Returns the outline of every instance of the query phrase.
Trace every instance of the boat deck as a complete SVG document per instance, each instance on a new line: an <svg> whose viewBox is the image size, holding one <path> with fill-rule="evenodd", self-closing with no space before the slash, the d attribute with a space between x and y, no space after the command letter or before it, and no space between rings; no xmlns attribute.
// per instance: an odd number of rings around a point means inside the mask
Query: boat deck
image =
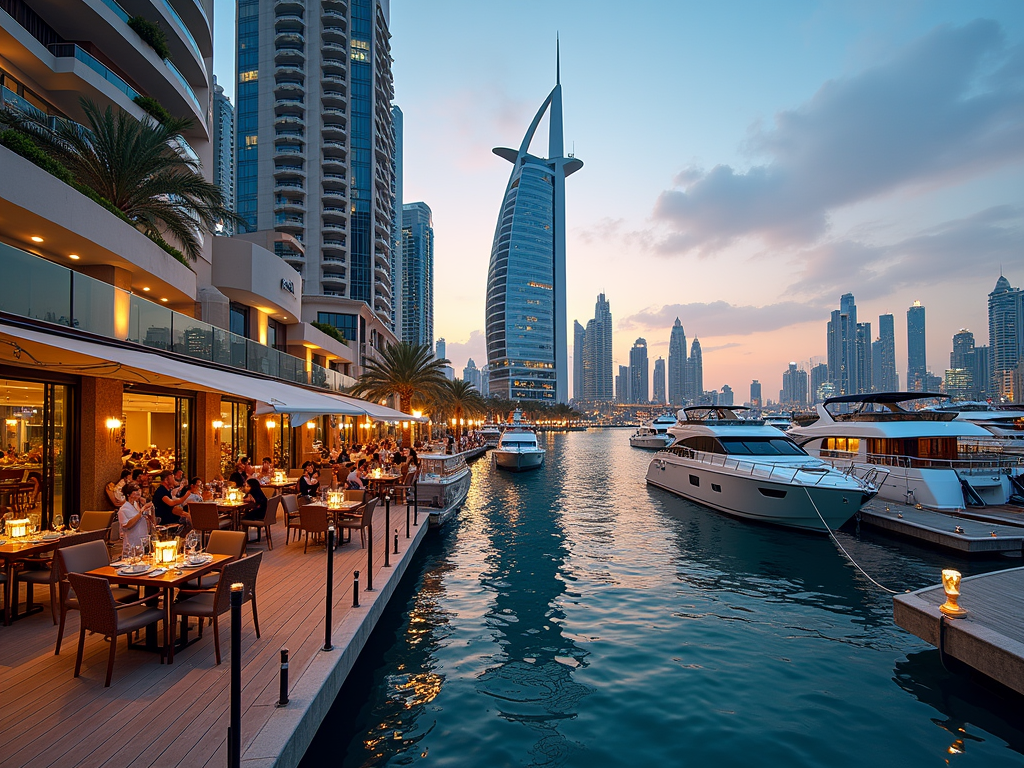
<svg viewBox="0 0 1024 768"><path fill-rule="evenodd" d="M1015 568L962 579L959 604L969 612L963 617L951 618L944 616L938 608L946 600L941 584L894 597L894 620L899 626L940 649L947 657L951 657L1024 696L1024 568Z"/></svg>
<svg viewBox="0 0 1024 768"><path fill-rule="evenodd" d="M913 506L874 499L864 505L859 514L862 523L917 540L930 545L959 552L963 554L989 554L1005 552L1020 552L1024 547L1024 528L1017 524L1004 524L1002 518L992 517L978 519L973 512L985 510L970 510L970 517L926 509L918 509ZM987 511L1003 510L1004 515L1020 514L1024 518L1024 512L1014 513L1013 508L993 507Z"/></svg>
<svg viewBox="0 0 1024 768"><path fill-rule="evenodd" d="M51 622L48 595L38 588L35 595L47 608L0 629L0 688L4 694L0 713L0 766L133 766L225 766L230 699L230 617L221 623L222 665L215 665L212 628L207 627L202 639L176 654L173 665L161 664L157 655L140 650L126 650L121 636L110 689L103 687L109 645L97 635L87 636L81 677L73 678L79 627L78 612L69 613L61 656L53 655L57 629ZM324 652L326 549L311 542L307 555L301 543L284 544L283 522L274 527L274 550L266 551L265 543L250 545L249 552L264 551L257 586L261 639L255 637L249 603L242 607L242 762L252 768L290 768L299 762L428 529L427 515L422 512L409 540L405 538L405 505L391 505L391 568L383 568L385 536L384 511L380 504L374 516L374 592L366 592L367 549L360 548L359 534L335 552L333 652ZM290 704L278 709L280 650L290 650ZM360 608L353 608L353 574L361 571ZM393 529L400 528L399 555L393 555Z"/></svg>

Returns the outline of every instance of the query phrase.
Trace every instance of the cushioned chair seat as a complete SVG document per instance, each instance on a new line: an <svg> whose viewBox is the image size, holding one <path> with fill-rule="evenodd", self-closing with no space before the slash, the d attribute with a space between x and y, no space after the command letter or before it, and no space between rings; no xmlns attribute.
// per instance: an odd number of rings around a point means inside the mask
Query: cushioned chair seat
<svg viewBox="0 0 1024 768"><path fill-rule="evenodd" d="M164 612L161 608L138 607L131 607L119 612L117 616L117 625L119 633L124 633L141 629L146 626L164 620Z"/></svg>

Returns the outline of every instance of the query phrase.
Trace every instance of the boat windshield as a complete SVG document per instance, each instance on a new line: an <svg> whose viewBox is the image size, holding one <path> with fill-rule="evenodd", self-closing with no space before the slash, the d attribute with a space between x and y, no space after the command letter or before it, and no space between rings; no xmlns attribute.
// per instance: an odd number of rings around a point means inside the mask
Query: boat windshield
<svg viewBox="0 0 1024 768"><path fill-rule="evenodd" d="M781 455L805 455L804 451L792 441L784 437L757 438L753 437L720 437L719 439L726 453L736 455L756 455L760 456Z"/></svg>

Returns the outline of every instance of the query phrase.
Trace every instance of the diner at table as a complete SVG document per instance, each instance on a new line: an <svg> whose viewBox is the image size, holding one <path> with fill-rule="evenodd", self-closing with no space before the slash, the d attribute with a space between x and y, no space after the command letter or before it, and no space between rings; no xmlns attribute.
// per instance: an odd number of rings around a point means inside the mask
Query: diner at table
<svg viewBox="0 0 1024 768"><path fill-rule="evenodd" d="M154 492L152 500L155 508L155 513L160 526L189 526L191 521L188 513L183 506L187 498L187 492L178 497L173 495L175 484L173 473L165 470L160 475L160 483Z"/></svg>

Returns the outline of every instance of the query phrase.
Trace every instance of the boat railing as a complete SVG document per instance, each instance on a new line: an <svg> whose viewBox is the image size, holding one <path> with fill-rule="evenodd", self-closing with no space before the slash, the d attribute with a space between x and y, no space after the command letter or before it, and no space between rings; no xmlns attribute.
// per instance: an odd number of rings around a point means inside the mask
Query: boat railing
<svg viewBox="0 0 1024 768"><path fill-rule="evenodd" d="M971 458L961 459L938 459L886 454L866 454L867 463L886 467L924 469L945 469L970 474L974 472L988 473L995 471L1006 474L1016 474L1024 469L1024 457L1014 457L992 453L988 455L978 453Z"/></svg>
<svg viewBox="0 0 1024 768"><path fill-rule="evenodd" d="M666 450L671 453L710 466L715 466L736 471L738 473L745 473L751 477L785 483L796 483L798 474L803 484L814 486L819 484L833 473L830 467L821 465L785 464L751 461L733 458L727 455L700 451L688 447L676 446ZM860 477L852 476L859 484L865 481Z"/></svg>

